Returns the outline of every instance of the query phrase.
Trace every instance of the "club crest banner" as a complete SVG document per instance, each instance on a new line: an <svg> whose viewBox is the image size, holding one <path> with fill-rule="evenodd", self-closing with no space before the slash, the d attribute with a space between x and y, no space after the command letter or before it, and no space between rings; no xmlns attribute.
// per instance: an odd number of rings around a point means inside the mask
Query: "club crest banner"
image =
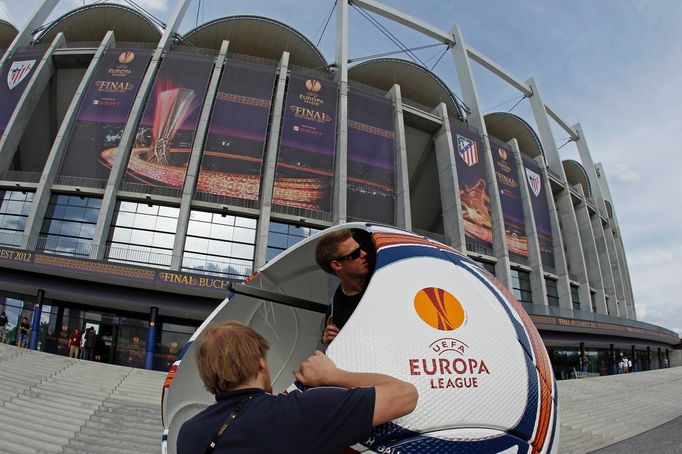
<svg viewBox="0 0 682 454"><path fill-rule="evenodd" d="M553 248L553 241L550 214L547 196L547 192L542 190L545 183L543 171L537 163L532 159L522 154L524 168L526 175L526 183L528 184L531 194L531 201L538 237L542 262L543 266L555 269L555 262Z"/></svg>
<svg viewBox="0 0 682 454"><path fill-rule="evenodd" d="M0 86L0 137L4 132L13 113L31 78L34 74L37 66L46 51L44 49L39 51L17 52L9 60L3 70Z"/></svg>
<svg viewBox="0 0 682 454"><path fill-rule="evenodd" d="M492 220L490 208L490 200L486 180L486 173L483 160L479 150L483 150L482 139L479 134L457 119L450 118L450 124L453 143L455 150L455 159L460 191L460 196L467 247L474 251L492 255L493 240L492 231Z"/></svg>

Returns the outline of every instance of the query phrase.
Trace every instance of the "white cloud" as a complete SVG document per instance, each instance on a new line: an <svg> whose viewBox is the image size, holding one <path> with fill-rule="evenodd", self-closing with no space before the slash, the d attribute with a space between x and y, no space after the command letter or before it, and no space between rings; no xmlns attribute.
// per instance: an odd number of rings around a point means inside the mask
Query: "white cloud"
<svg viewBox="0 0 682 454"><path fill-rule="evenodd" d="M610 168L610 175L612 180L615 180L621 183L632 183L637 182L641 180L641 176L636 170L632 169L630 165L624 162L620 162L613 164Z"/></svg>

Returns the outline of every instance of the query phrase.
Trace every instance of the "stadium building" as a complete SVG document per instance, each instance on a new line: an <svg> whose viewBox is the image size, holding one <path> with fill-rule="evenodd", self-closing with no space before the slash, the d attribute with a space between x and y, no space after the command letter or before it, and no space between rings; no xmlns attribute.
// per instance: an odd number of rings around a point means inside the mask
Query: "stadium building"
<svg viewBox="0 0 682 454"><path fill-rule="evenodd" d="M179 0L166 27L143 12L122 5L98 3L76 9L46 23L56 1L45 1L22 31L0 21L0 268L0 302L9 317L8 341L13 342L21 316L32 320L31 347L66 355L70 331L95 325L99 336L96 352L100 362L167 370L190 335L226 295L229 282L241 281L277 254L316 231L344 221L364 221L394 225L438 240L467 254L513 290L540 331L559 379L579 371L612 374L623 355L640 371L679 363L679 335L667 329L638 321L623 242L604 169L593 158L579 123L572 126L546 104L535 80L520 81L489 58L467 45L457 27L447 33L372 0L353 0L354 8L395 21L447 46L462 92L457 95L434 73L419 64L396 58L378 58L348 64L348 1L336 2L336 63L330 63L309 39L286 24L266 17L230 16L211 21L180 35L177 28L191 1ZM537 128L512 113L482 114L471 66L478 65L528 97ZM554 122L575 142L581 160L561 160L552 131Z"/></svg>

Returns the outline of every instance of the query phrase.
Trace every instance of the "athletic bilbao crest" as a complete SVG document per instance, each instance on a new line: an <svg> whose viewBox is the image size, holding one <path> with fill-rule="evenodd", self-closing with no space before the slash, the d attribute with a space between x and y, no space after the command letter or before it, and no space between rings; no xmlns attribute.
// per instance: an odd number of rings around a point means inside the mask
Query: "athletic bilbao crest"
<svg viewBox="0 0 682 454"><path fill-rule="evenodd" d="M468 166L472 166L476 164L479 160L478 155L476 142L469 139L458 134L457 137L457 146L459 155Z"/></svg>
<svg viewBox="0 0 682 454"><path fill-rule="evenodd" d="M36 60L28 60L26 61L17 61L13 62L8 72L7 79L7 83L10 90L11 90L21 83L24 79L29 73L35 64Z"/></svg>
<svg viewBox="0 0 682 454"><path fill-rule="evenodd" d="M541 188L541 177L537 173L532 170L525 168L528 182L531 189L536 197L539 195Z"/></svg>

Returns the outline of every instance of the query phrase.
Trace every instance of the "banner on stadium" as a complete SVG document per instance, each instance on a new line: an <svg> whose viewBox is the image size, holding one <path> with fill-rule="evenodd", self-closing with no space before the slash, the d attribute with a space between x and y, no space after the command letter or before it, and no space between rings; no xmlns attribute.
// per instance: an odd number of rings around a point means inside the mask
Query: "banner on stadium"
<svg viewBox="0 0 682 454"><path fill-rule="evenodd" d="M507 249L509 253L523 257L528 257L527 239L523 211L523 207L518 175L516 158L511 148L502 142L490 137L490 143L503 216Z"/></svg>
<svg viewBox="0 0 682 454"><path fill-rule="evenodd" d="M122 133L152 54L151 50L110 48L103 56L96 70L92 81L85 94L77 115L65 151L59 174L64 175L108 180L111 165L106 157L112 156L118 148Z"/></svg>
<svg viewBox="0 0 682 454"><path fill-rule="evenodd" d="M529 157L522 155L525 174L525 184L528 185L539 243L541 258L543 266L555 269L555 264L551 223L547 189L545 186L545 180L543 175L543 171L537 163Z"/></svg>
<svg viewBox="0 0 682 454"><path fill-rule="evenodd" d="M5 63L0 80L0 137L3 134L13 113L31 78L35 73L37 67L45 52L45 48L37 51L17 52Z"/></svg>
<svg viewBox="0 0 682 454"><path fill-rule="evenodd" d="M235 60L228 60L216 96L206 140L204 146L201 165L196 191L247 200L258 200L260 192L260 181L272 95L276 78L276 68Z"/></svg>
<svg viewBox="0 0 682 454"><path fill-rule="evenodd" d="M395 163L395 139L392 100L351 89L348 94L347 179L347 214L350 219L362 219L394 225Z"/></svg>
<svg viewBox="0 0 682 454"><path fill-rule="evenodd" d="M338 95L338 87L336 83L292 72L289 80L275 179L273 199L273 208L282 207L290 207L322 212L331 212L331 206Z"/></svg>
<svg viewBox="0 0 682 454"><path fill-rule="evenodd" d="M137 131L132 151L129 158L125 180L130 182L182 188L198 122L213 66L213 58L202 55L176 52L167 54L163 60L145 107L144 113ZM105 157L113 164L114 155Z"/></svg>
<svg viewBox="0 0 682 454"><path fill-rule="evenodd" d="M473 252L484 252L491 256L493 246L492 221L484 161L484 149L481 136L476 132L454 118L450 118L450 123L458 178L460 189L460 196L462 208L462 214L467 245L467 249L474 248Z"/></svg>

